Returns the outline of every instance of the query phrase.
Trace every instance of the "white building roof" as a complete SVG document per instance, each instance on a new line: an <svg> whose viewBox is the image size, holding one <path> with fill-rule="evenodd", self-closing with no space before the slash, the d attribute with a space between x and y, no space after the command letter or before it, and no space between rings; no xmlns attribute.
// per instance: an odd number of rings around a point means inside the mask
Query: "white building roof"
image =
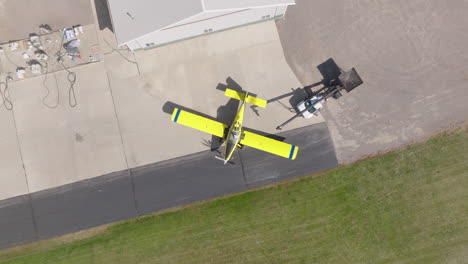
<svg viewBox="0 0 468 264"><path fill-rule="evenodd" d="M241 9L254 8L283 5L288 5L295 4L295 0L202 0L204 3L204 9L207 11L230 10Z"/></svg>
<svg viewBox="0 0 468 264"><path fill-rule="evenodd" d="M204 12L253 8L282 5L295 4L294 0L130 0L107 0L114 30L119 46L150 33L164 28Z"/></svg>

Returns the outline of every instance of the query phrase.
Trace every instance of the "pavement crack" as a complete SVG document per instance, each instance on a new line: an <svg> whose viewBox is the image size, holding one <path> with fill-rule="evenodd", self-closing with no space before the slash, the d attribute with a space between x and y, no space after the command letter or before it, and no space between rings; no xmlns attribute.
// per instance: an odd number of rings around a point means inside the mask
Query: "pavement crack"
<svg viewBox="0 0 468 264"><path fill-rule="evenodd" d="M141 215L139 210L137 201L133 174L129 166L128 159L123 139L121 125L118 116L115 104L115 102L112 90L109 73L107 72L106 71L110 94L113 105L115 118L116 120L119 133L122 147L122 151L123 151L126 168L129 176L132 190L132 195L135 212L136 212L137 216Z"/></svg>
<svg viewBox="0 0 468 264"><path fill-rule="evenodd" d="M36 215L34 209L30 188L28 177L25 164L21 146L16 121L14 110L14 109L11 110L12 114L13 123L15 130L18 147L20 157L23 169L25 180L27 191L27 195L29 207L31 215L32 223L34 232L35 232L36 239L39 239L39 235L37 223L36 219Z"/></svg>
<svg viewBox="0 0 468 264"><path fill-rule="evenodd" d="M241 167L243 179L246 187L248 187L248 183L246 177L244 165L240 151L238 151L238 154Z"/></svg>

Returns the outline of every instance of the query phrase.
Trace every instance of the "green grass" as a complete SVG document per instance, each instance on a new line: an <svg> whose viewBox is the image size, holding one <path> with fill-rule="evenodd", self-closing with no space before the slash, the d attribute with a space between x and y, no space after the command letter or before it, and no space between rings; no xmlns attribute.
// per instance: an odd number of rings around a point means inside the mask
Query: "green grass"
<svg viewBox="0 0 468 264"><path fill-rule="evenodd" d="M198 204L178 210L144 217L112 225L104 231L90 238L70 242L62 245L45 241L22 248L0 252L0 263L228 263L442 263L468 263L468 131L461 130L434 137L426 142L378 157L368 159L318 175L287 183Z"/></svg>

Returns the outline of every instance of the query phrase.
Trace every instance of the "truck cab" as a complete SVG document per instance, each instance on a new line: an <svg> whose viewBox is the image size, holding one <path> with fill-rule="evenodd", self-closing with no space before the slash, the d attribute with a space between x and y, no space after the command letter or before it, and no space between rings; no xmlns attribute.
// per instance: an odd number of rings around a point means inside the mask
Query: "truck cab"
<svg viewBox="0 0 468 264"><path fill-rule="evenodd" d="M315 115L316 116L322 107L323 107L322 102L316 102L319 101L322 97L320 96L313 96L301 102L297 105L299 112L301 112L307 108L309 109L303 113L302 116L306 119L308 119ZM309 106L314 105L311 107Z"/></svg>

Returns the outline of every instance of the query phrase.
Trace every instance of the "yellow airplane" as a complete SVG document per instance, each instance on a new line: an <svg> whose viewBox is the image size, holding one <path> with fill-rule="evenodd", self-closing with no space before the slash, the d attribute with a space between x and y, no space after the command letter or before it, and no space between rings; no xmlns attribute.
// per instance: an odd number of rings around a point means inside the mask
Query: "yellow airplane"
<svg viewBox="0 0 468 264"><path fill-rule="evenodd" d="M267 103L265 100L261 99L239 92L227 88L224 95L242 101L237 113L231 125L229 126L220 122L209 119L177 108L174 109L172 116L172 121L216 136L222 139L226 143L223 158L215 157L221 159L225 164L231 159L236 148L245 145L267 152L293 160L295 159L298 151L298 147L293 145L250 132L243 129L242 123L243 121L245 104L246 102L257 106L265 108Z"/></svg>

